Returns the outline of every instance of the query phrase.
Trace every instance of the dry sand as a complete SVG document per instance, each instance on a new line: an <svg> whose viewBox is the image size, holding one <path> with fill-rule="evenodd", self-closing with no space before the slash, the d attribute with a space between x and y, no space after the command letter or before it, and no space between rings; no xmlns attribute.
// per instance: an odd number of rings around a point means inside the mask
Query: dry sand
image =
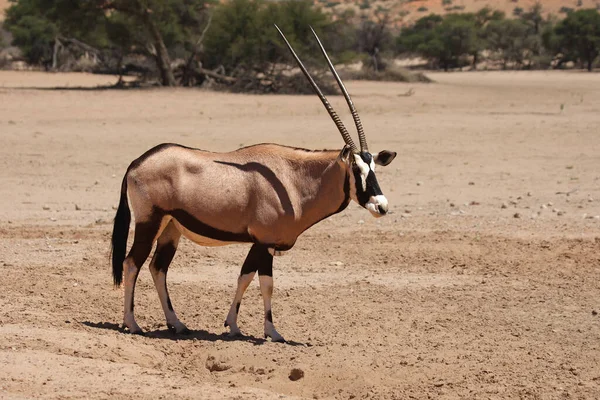
<svg viewBox="0 0 600 400"><path fill-rule="evenodd" d="M398 150L397 160L377 174L394 212L378 221L356 205L306 231L290 254L276 259L274 309L276 327L291 343L279 344L262 340L262 303L256 280L248 291L239 316L245 338L229 340L222 325L248 245L204 249L183 239L168 278L174 307L193 334L183 337L168 333L149 271L143 268L136 293L136 316L148 336L132 336L118 331L122 316L122 290L113 290L108 260L109 238L122 176L130 162L153 145L167 141L217 151L266 141L313 148L340 148L342 141L318 100L312 96L249 96L180 89L148 90L47 90L40 86L92 86L116 79L103 76L0 72L0 398L272 398L291 397L348 399L461 398L599 398L600 392L600 219L600 119L600 74L549 72L431 74L437 84L346 83L361 114L372 150ZM334 96L331 101L351 127L343 99ZM304 370L304 378L294 382L287 377L294 367ZM413 97L399 96L411 87L416 91Z"/></svg>

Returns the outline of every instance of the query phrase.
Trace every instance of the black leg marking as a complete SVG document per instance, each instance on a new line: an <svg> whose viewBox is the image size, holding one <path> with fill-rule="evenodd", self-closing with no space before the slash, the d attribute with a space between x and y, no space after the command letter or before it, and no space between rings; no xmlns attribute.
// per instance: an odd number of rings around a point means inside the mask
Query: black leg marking
<svg viewBox="0 0 600 400"><path fill-rule="evenodd" d="M266 314L266 320L272 323L273 323L272 312L271 310L268 310Z"/></svg>
<svg viewBox="0 0 600 400"><path fill-rule="evenodd" d="M244 263L240 275L245 275L254 272L258 271L259 275L263 275L272 276L272 272L273 256L268 252L268 248L266 246L259 244L254 244L250 250Z"/></svg>
<svg viewBox="0 0 600 400"><path fill-rule="evenodd" d="M154 266L156 270L161 270L166 273L171 262L174 257L176 250L176 246L171 242L161 245L157 245L156 253L156 257L154 262Z"/></svg>
<svg viewBox="0 0 600 400"><path fill-rule="evenodd" d="M168 269L173 259L176 252L177 248L173 242L169 242L164 244L157 244L157 248L154 257L154 262L150 265L157 271L162 271L165 275L165 280ZM173 311L173 308L165 281L165 290L167 297L167 305L170 311Z"/></svg>
<svg viewBox="0 0 600 400"><path fill-rule="evenodd" d="M265 259L265 264L261 264L258 269L258 272L260 276L267 276L272 277L273 275L273 258L274 257L269 254L270 258L268 264Z"/></svg>
<svg viewBox="0 0 600 400"><path fill-rule="evenodd" d="M133 313L134 309L134 294L135 290L132 290L132 293L130 305L130 309Z"/></svg>
<svg viewBox="0 0 600 400"><path fill-rule="evenodd" d="M139 274L141 267L148 257L151 250L152 244L145 240L148 234L143 232L143 231L138 234L138 229L136 226L136 238L128 256L129 259L133 262L135 269L135 274L133 282L131 301L129 305L132 312L134 309L134 305L135 283ZM139 236L143 239L138 240Z"/></svg>
<svg viewBox="0 0 600 400"><path fill-rule="evenodd" d="M239 310L241 305L242 304L238 302L236 305L236 315L239 314ZM229 324L226 319L224 323L224 327L228 327L229 325Z"/></svg>
<svg viewBox="0 0 600 400"><path fill-rule="evenodd" d="M151 252L154 238L160 227L160 224L163 217L162 213L155 212L150 221L138 223L135 226L135 231L134 242L128 256L132 259L134 264L138 269L141 268Z"/></svg>

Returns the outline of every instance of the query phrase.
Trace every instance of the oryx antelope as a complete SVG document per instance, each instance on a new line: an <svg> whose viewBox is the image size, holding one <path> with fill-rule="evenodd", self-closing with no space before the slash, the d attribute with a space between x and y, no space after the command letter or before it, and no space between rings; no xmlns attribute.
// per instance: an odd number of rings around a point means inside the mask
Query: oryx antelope
<svg viewBox="0 0 600 400"><path fill-rule="evenodd" d="M281 31L277 28L291 53L338 128L346 144L341 150L314 151L272 144L260 144L225 153L217 153L171 144L162 144L151 149L130 164L122 182L120 201L114 223L112 238L112 265L114 282L118 287L124 279L124 326L132 333L143 332L134 319L134 290L139 271L156 243L156 249L150 263L150 270L165 315L168 328L177 333L187 332L187 328L177 317L170 300L166 284L167 272L182 235L200 245L217 246L235 243L252 243L238 279L236 292L225 322L232 335L239 334L237 319L242 297L257 272L264 304L264 335L274 341L283 341L283 337L274 328L271 308L273 256L292 248L300 234L316 223L345 209L352 199L379 218L388 212L388 201L382 193L375 175L375 165L388 165L396 156L396 152L384 151L375 154L369 153L364 131L351 99L315 32L313 33L348 104L358 131L360 151L356 146L342 122L308 72ZM126 258L126 247L132 211L135 222L134 242Z"/></svg>

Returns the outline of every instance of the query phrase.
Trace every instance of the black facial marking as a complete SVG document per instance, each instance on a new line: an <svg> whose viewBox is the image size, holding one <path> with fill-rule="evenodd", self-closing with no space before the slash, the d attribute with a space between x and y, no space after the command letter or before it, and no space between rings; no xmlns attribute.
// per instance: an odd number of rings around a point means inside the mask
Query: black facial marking
<svg viewBox="0 0 600 400"><path fill-rule="evenodd" d="M352 172L353 172L355 183L356 191L356 195L360 204L362 205L366 203L368 200L368 195L366 195L366 188L364 187L363 186L362 174L358 166L353 166ZM362 197L366 196L366 200Z"/></svg>
<svg viewBox="0 0 600 400"><path fill-rule="evenodd" d="M367 188L363 187L362 174L360 169L357 165L353 165L352 170L354 176L356 189L356 196L360 205L365 206L369 201L371 196L377 196L383 194L381 190L376 177L374 171L370 168L365 181ZM371 154L366 152L361 152L359 155L364 162L370 167L373 158Z"/></svg>
<svg viewBox="0 0 600 400"><path fill-rule="evenodd" d="M271 310L268 310L266 313L266 317L265 315L266 320L272 323L273 323L272 313Z"/></svg>
<svg viewBox="0 0 600 400"><path fill-rule="evenodd" d="M243 264L240 275L243 275L258 271L259 275L273 276L272 275L273 256L269 252L266 246L259 244L254 244L251 248Z"/></svg>
<svg viewBox="0 0 600 400"><path fill-rule="evenodd" d="M371 170L368 175L367 178L367 186L369 190L372 194L371 195L375 196L383 194L381 190L377 180L374 172Z"/></svg>
<svg viewBox="0 0 600 400"><path fill-rule="evenodd" d="M359 153L359 154L362 160L370 166L370 164L373 159L372 155L370 153L366 152Z"/></svg>

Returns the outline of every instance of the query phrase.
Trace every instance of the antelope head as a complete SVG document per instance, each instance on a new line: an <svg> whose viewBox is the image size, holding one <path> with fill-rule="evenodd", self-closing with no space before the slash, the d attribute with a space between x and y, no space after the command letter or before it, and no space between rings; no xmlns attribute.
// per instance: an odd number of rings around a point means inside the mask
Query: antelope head
<svg viewBox="0 0 600 400"><path fill-rule="evenodd" d="M277 25L275 25L297 63L328 112L343 137L345 144L338 158L346 166L350 181L350 197L360 205L368 210L376 217L380 217L388 213L388 202L381 190L375 174L375 165L388 166L396 156L396 152L385 150L375 154L369 152L364 130L358 114L349 94L340 78L315 31L311 28L312 33L315 37L332 73L336 80L346 100L355 123L359 139L360 151L356 146L347 130L339 117L303 64L282 32Z"/></svg>

